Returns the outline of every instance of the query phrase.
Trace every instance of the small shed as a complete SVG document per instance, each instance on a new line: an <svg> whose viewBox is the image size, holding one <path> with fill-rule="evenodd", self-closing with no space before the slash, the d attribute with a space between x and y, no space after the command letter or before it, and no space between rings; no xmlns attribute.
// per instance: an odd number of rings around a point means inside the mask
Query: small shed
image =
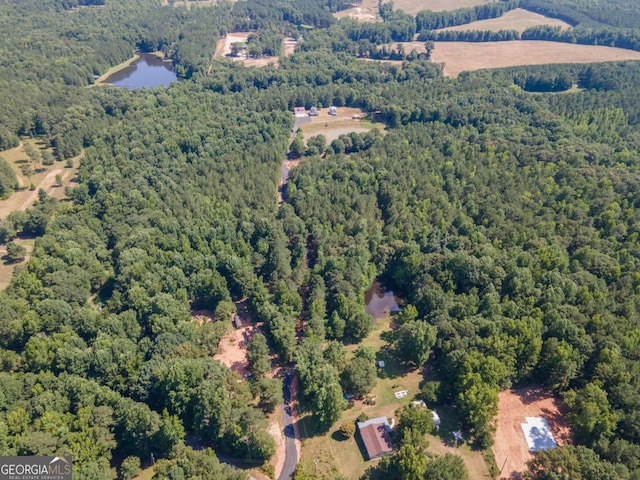
<svg viewBox="0 0 640 480"><path fill-rule="evenodd" d="M357 423L358 429L367 453L368 460L372 460L393 452L393 449L390 436L391 426L386 416L384 416Z"/></svg>
<svg viewBox="0 0 640 480"><path fill-rule="evenodd" d="M383 360L379 360L377 363L378 368L385 368L385 361Z"/></svg>
<svg viewBox="0 0 640 480"><path fill-rule="evenodd" d="M336 116L338 112L337 113L337 108L334 106L330 106L329 111L329 115Z"/></svg>
<svg viewBox="0 0 640 480"><path fill-rule="evenodd" d="M234 326L237 328L241 328L242 326L242 322L238 314L235 314L233 318Z"/></svg>

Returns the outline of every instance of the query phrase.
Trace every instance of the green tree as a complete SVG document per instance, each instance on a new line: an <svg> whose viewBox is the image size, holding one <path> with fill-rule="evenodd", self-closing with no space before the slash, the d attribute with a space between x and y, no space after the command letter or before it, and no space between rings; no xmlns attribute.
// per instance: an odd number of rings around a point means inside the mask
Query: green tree
<svg viewBox="0 0 640 480"><path fill-rule="evenodd" d="M564 395L565 401L570 410L567 418L574 428L574 433L577 439L589 446L595 445L602 440L607 439L614 433L619 418L617 414L613 412L607 397L607 393L596 383L589 383L582 389L577 391L572 390L567 391Z"/></svg>
<svg viewBox="0 0 640 480"><path fill-rule="evenodd" d="M428 461L425 471L424 480L468 480L469 476L469 473L463 460L460 456L449 453L444 454L446 455L436 456Z"/></svg>
<svg viewBox="0 0 640 480"><path fill-rule="evenodd" d="M354 359L348 362L341 376L341 383L345 392L352 394L359 398L370 392L376 384L377 374L375 364L371 359L356 355Z"/></svg>
<svg viewBox="0 0 640 480"><path fill-rule="evenodd" d="M15 263L20 262L25 259L26 255L26 249L25 247L14 242L11 241L6 244L7 254L8 261Z"/></svg>
<svg viewBox="0 0 640 480"><path fill-rule="evenodd" d="M247 358L251 371L258 376L262 376L271 370L271 361L269 357L269 351L266 339L266 337L260 333L256 333L248 344L247 347Z"/></svg>
<svg viewBox="0 0 640 480"><path fill-rule="evenodd" d="M140 461L139 457L135 456L130 456L125 458L120 466L119 470L118 475L119 480L130 480L136 476L140 471Z"/></svg>
<svg viewBox="0 0 640 480"><path fill-rule="evenodd" d="M277 406L283 403L283 386L282 381L276 378L261 378L255 382L253 388L255 393L259 398L259 406L266 412L270 413L274 412Z"/></svg>
<svg viewBox="0 0 640 480"><path fill-rule="evenodd" d="M342 434L344 438L348 439L352 438L355 433L356 427L354 422L352 421L344 421L340 426L339 430L341 434Z"/></svg>
<svg viewBox="0 0 640 480"><path fill-rule="evenodd" d="M306 149L305 146L304 135L301 129L298 129L295 137L289 148L289 152L292 158L298 158L304 155Z"/></svg>
<svg viewBox="0 0 640 480"><path fill-rule="evenodd" d="M418 368L428 359L431 349L434 345L436 340L436 328L423 321L407 321L395 330L393 337L394 350L397 356L404 361L409 361Z"/></svg>

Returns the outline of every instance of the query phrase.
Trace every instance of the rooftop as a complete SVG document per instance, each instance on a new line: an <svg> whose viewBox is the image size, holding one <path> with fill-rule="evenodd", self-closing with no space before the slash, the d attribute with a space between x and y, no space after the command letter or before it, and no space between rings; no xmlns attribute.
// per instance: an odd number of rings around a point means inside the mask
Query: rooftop
<svg viewBox="0 0 640 480"><path fill-rule="evenodd" d="M366 449L369 460L378 458L385 454L392 453L393 449L391 442L390 435L391 427L386 416L372 419L362 422L358 422L358 429Z"/></svg>

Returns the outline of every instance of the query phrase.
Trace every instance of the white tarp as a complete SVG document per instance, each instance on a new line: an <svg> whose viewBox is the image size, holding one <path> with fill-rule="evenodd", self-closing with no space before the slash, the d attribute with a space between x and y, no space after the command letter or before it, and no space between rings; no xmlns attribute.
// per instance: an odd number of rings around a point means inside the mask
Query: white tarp
<svg viewBox="0 0 640 480"><path fill-rule="evenodd" d="M435 410L431 410L432 416L436 429L439 429L441 424L441 420L438 414Z"/></svg>
<svg viewBox="0 0 640 480"><path fill-rule="evenodd" d="M526 423L522 423L521 426L530 451L533 452L551 449L558 446L549 427L547 420L543 417L525 417Z"/></svg>

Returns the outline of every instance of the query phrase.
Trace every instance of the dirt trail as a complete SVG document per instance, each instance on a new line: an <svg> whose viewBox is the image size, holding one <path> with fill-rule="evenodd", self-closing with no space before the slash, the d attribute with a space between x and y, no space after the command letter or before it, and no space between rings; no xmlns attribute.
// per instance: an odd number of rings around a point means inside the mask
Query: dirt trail
<svg viewBox="0 0 640 480"><path fill-rule="evenodd" d="M41 189L48 193L49 193L55 182L56 175L60 174L64 171L61 169L54 169L48 173L42 181L38 186L36 190L30 191L29 195L24 199L22 203L19 207L20 210L25 210L33 204L36 200L38 196L38 190Z"/></svg>

